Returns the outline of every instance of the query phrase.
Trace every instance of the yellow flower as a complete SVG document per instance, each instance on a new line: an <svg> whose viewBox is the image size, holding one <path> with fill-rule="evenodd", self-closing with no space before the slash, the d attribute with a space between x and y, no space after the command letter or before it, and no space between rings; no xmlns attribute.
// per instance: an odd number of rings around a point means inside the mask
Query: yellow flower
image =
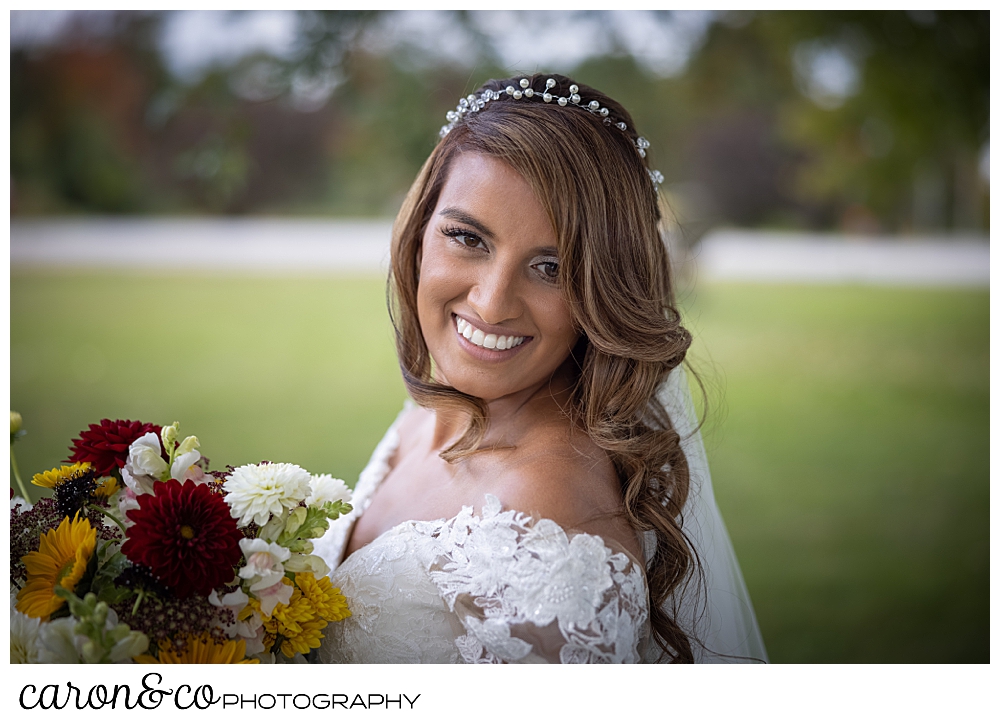
<svg viewBox="0 0 1000 724"><path fill-rule="evenodd" d="M119 488L117 480L111 476L108 476L98 479L100 484L93 494L95 497L104 498L106 499L116 492Z"/></svg>
<svg viewBox="0 0 1000 724"><path fill-rule="evenodd" d="M277 631L285 636L302 632L302 624L317 618L316 612L309 600L297 588L293 590L288 606L278 603L273 610L270 620L265 623L265 629L270 621L277 624Z"/></svg>
<svg viewBox="0 0 1000 724"><path fill-rule="evenodd" d="M340 594L340 589L334 588L328 576L317 580L311 572L301 572L296 575L295 584L308 599L319 616L328 621L339 621L351 615L344 596Z"/></svg>
<svg viewBox="0 0 1000 724"><path fill-rule="evenodd" d="M47 621L51 615L64 605L65 601L54 592L57 585L73 592L85 572L96 547L96 532L88 521L77 514L72 521L67 516L57 528L41 535L39 549L22 557L27 573L27 582L17 596L17 610L31 617Z"/></svg>
<svg viewBox="0 0 1000 724"><path fill-rule="evenodd" d="M229 640L221 644L214 641L207 635L188 638L186 647L182 653L176 652L169 641L163 641L158 646L158 658L145 654L135 657L134 662L142 664L259 664L259 659L245 659L245 640Z"/></svg>
<svg viewBox="0 0 1000 724"><path fill-rule="evenodd" d="M34 475L31 482L37 486L48 488L54 488L60 484L85 472L91 469L91 464L88 462L83 462L52 469L48 471Z"/></svg>
<svg viewBox="0 0 1000 724"><path fill-rule="evenodd" d="M344 598L339 589L333 588L329 578L325 576L318 581L311 572L297 572L293 581L285 577L284 583L294 586L288 605L277 603L270 617L261 613L265 633L263 641L266 650L270 650L276 643L280 643L280 652L290 659L297 653L306 654L312 649L317 648L324 637L323 632L328 622L341 620L351 615ZM260 612L260 603L252 597L247 606L239 615L240 620L247 618L255 612Z"/></svg>
<svg viewBox="0 0 1000 724"><path fill-rule="evenodd" d="M328 622L318 618L300 624L300 629L296 634L287 635L281 643L280 650L285 657L292 658L296 652L303 654L308 654L310 650L319 646L324 637L322 632Z"/></svg>

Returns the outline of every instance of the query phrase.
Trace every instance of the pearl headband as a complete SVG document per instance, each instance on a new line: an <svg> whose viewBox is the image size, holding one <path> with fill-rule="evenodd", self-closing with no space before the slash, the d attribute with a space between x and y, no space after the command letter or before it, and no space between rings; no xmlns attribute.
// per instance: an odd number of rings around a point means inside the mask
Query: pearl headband
<svg viewBox="0 0 1000 724"><path fill-rule="evenodd" d="M552 77L546 80L546 90L539 93L530 87L530 82L526 77L519 80L519 88L509 85L502 91L486 89L478 98L473 94L461 99L456 109L446 114L447 124L441 128L440 135L443 139L467 114L482 110L490 101L497 100L506 94L517 100L539 97L546 103L556 102L560 106L572 105L604 118L606 123L611 123L608 109L595 100L583 104L577 84L569 85L569 97L555 96L549 91L558 84ZM647 150L650 146L649 141L641 136L632 142L641 158L645 158ZM656 189L665 179L660 171L647 169L647 172ZM627 125L620 121L615 124L622 132L627 131Z"/></svg>

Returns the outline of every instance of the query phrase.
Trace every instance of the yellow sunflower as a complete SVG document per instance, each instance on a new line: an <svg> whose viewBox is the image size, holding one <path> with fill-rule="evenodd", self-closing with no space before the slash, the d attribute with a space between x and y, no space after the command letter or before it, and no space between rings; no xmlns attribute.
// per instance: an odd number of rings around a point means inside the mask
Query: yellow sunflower
<svg viewBox="0 0 1000 724"><path fill-rule="evenodd" d="M98 479L99 485L95 490L93 494L96 497L106 499L116 492L119 488L117 480L111 476L107 476Z"/></svg>
<svg viewBox="0 0 1000 724"><path fill-rule="evenodd" d="M39 549L22 557L27 573L26 585L17 595L17 610L31 617L47 621L52 614L64 605L65 601L55 593L55 587L59 585L72 592L83 576L96 547L96 532L88 520L77 515L71 521L67 516L57 528L41 535Z"/></svg>
<svg viewBox="0 0 1000 724"><path fill-rule="evenodd" d="M90 470L92 466L89 462L82 462L56 468L34 475L31 482L37 486L48 488L54 488L65 481L77 476Z"/></svg>
<svg viewBox="0 0 1000 724"><path fill-rule="evenodd" d="M329 577L325 576L317 580L311 572L303 572L296 575L295 584L308 599L319 616L328 621L339 621L351 615L344 596L340 594L340 589L333 587Z"/></svg>
<svg viewBox="0 0 1000 724"><path fill-rule="evenodd" d="M229 640L221 644L214 641L207 635L188 638L185 650L178 653L168 641L159 643L157 657L146 654L133 658L136 663L145 664L259 664L259 659L249 659L245 657L246 644L244 640Z"/></svg>

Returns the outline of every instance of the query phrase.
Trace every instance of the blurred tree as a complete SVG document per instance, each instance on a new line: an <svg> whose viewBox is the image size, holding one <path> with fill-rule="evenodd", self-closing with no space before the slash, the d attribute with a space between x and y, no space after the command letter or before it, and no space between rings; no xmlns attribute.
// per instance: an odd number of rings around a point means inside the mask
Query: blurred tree
<svg viewBox="0 0 1000 724"><path fill-rule="evenodd" d="M788 104L782 108L781 125L788 139L809 154L809 163L801 165L797 178L802 199L835 199L847 226L852 210L862 209L888 229L983 228L987 190L978 173L978 156L989 139L989 12L971 11L840 11L825 13L798 12L763 14L756 18L762 37L791 51L798 87L813 102ZM837 62L844 65L840 72L845 87L837 89Z"/></svg>
<svg viewBox="0 0 1000 724"><path fill-rule="evenodd" d="M81 23L48 49L12 49L11 134L14 213L93 212L321 213L351 215L391 215L435 142L445 112L487 78L511 75L502 60L507 37L486 21L516 28L551 21L552 14L509 13L484 16L463 11L420 16L442 29L440 37L408 37L398 14L372 11L301 11L293 47L276 55L261 52L217 65L194 81L172 78L161 55L162 12L120 12L96 34ZM653 144L651 162L669 178L665 190L692 240L717 223L878 231L985 228L988 184L980 175L978 159L988 140L988 12L733 12L716 14L684 65L663 70L630 43L620 17L603 10L559 15L567 23L585 22L592 53L551 67L609 92L631 110L639 128ZM671 43L674 14L659 12L643 16L646 48Z"/></svg>
<svg viewBox="0 0 1000 724"><path fill-rule="evenodd" d="M113 32L127 42L108 44L92 42L82 19L68 30L66 44L43 54L24 49L11 51L11 174L14 182L13 211L32 212L79 210L107 212L132 212L142 210L144 191L148 182L138 160L148 151L147 139L141 129L145 103L151 91L165 77L157 57L143 42L157 22L156 15L137 13L122 15Z"/></svg>

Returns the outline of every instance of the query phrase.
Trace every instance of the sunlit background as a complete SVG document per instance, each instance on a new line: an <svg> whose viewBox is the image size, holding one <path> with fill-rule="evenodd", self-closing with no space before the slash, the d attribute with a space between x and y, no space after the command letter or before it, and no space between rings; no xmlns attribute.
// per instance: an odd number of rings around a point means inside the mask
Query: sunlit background
<svg viewBox="0 0 1000 724"><path fill-rule="evenodd" d="M197 434L214 468L266 459L291 461L353 481L404 399L384 297L384 267L390 221L456 100L489 78L539 70L566 73L621 100L651 144L652 165L665 174L681 302L696 341L690 358L708 387L706 438L717 491L773 661L989 661L988 505L989 21L988 12L512 12L210 11L144 12L12 11L11 28L11 407L22 413L27 434L14 448L23 478L60 462L73 435L103 417L181 424L182 433Z"/></svg>

